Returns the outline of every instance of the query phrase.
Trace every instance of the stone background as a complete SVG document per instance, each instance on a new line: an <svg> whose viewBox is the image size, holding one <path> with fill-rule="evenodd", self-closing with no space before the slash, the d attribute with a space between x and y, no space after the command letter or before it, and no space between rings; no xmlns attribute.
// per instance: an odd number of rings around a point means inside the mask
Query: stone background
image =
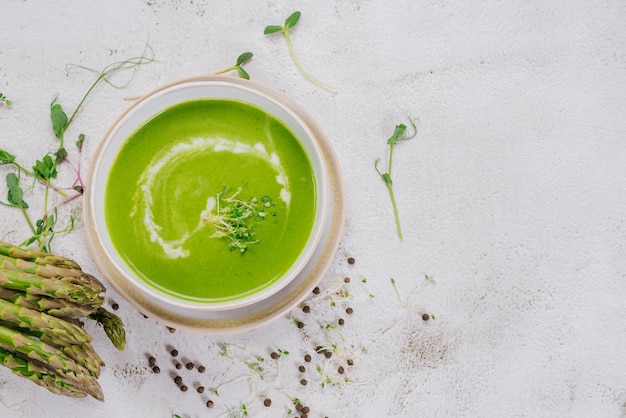
<svg viewBox="0 0 626 418"><path fill-rule="evenodd" d="M97 69L142 52L148 42L158 62L142 67L125 90L99 85L68 132L68 139L85 132L84 165L109 125L130 105L123 98L187 76L209 73L230 66L241 52L252 51L256 56L245 66L253 79L283 92L310 112L327 134L341 162L346 189L346 225L338 252L320 287L331 292L345 276L353 279L348 289L355 299L313 298L309 315L299 310L264 327L238 335L211 336L174 333L141 315L110 289L107 303L117 302L129 336L125 352L115 352L101 332L88 324L96 348L107 363L100 379L107 401L60 398L0 369L0 416L21 417L214 417L240 414L243 403L251 417L285 417L295 396L312 409L309 417L621 417L626 412L626 303L626 135L626 4L621 1L423 1L153 0L69 1L1 0L0 90L15 103L10 108L0 105L0 145L28 166L57 145L49 124L49 105L55 94L67 110L74 108L96 75L65 64L72 63ZM386 140L408 114L418 119L418 137L395 148L393 178L406 239L398 241L387 191L373 168L374 159L387 157ZM263 36L264 26L281 23L296 9L303 14L291 38L305 68L341 93L333 95L310 84L295 70L283 38ZM80 223L74 232L56 239L54 250L77 260L85 270L96 272ZM0 205L0 239L18 244L29 235L20 212ZM205 374L181 373L191 390L183 394L172 382L171 346L184 357L207 366ZM312 352L317 345L337 344L338 354L330 361ZM265 379L258 379L244 362L264 357ZM346 384L334 370L348 358L355 360ZM155 355L163 372L155 376L148 368L147 355ZM238 344L230 349L240 360L219 356L221 344ZM268 353L279 348L288 351L277 366ZM303 376L297 369L306 353L314 354ZM324 333L322 328L345 317L345 326ZM436 283L411 292L429 274ZM28 194L35 214L41 193ZM322 388L318 365L332 382ZM293 324L293 315L307 323L301 331ZM431 312L436 319L424 323L421 313ZM208 388L201 396L193 390L200 383ZM216 395L208 390L231 380ZM266 396L274 401L269 409L261 405ZM216 404L210 411L204 404L210 397ZM400 301L389 279L396 280ZM0 197L4 202L6 191L0 184ZM3 179L9 169L0 167Z"/></svg>

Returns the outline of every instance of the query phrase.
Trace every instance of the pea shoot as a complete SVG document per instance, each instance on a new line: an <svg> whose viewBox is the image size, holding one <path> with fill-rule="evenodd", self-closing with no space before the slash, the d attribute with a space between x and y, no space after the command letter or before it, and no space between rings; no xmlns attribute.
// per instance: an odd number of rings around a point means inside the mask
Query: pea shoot
<svg viewBox="0 0 626 418"><path fill-rule="evenodd" d="M1 91L0 93L0 103L3 103L7 105L7 106L11 106L12 105L12 101L7 98Z"/></svg>
<svg viewBox="0 0 626 418"><path fill-rule="evenodd" d="M296 66L302 75L313 84L334 94L338 94L337 90L324 84L315 78L306 71L301 64L295 52L290 36L289 30L293 28L298 22L301 16L301 12L296 11L286 19L283 26L273 25L267 26L264 31L265 36L266 35L282 32L286 41L293 61Z"/></svg>
<svg viewBox="0 0 626 418"><path fill-rule="evenodd" d="M238 56L235 65L231 66L227 68L213 73L215 75L223 74L232 71L237 71L239 77L243 79L249 80L250 77L246 70L243 69L242 65L250 60L253 56L253 52L245 52Z"/></svg>
<svg viewBox="0 0 626 418"><path fill-rule="evenodd" d="M12 165L17 171L6 175L7 198L5 202L0 201L3 205L19 208L22 212L31 232L31 236L19 245L26 246L36 242L40 250L51 253L50 244L55 235L71 231L74 227L77 216L76 211L72 212L66 225L62 228L57 228L58 214L58 208L81 196L84 190L84 185L80 170L81 155L85 134L79 134L75 146L78 154L76 165L68 159L69 154L65 144L66 132L89 96L100 83L104 82L115 88L121 89L129 84L140 66L154 61L151 47L147 44L141 56L110 64L99 71L79 65L67 64L66 69L74 67L98 74L96 79L88 89L69 117L55 96L50 105L50 119L54 135L59 141L57 151L52 153L47 153L36 161L30 170L19 164L15 156L4 149L0 149L0 165ZM39 184L43 186L43 214L40 218L33 221L28 211L29 205L24 199L24 191L22 187L23 175L33 179L33 184ZM59 187L54 183L59 173L59 168L62 164L70 167L75 176L74 182L68 187ZM110 77L123 70L132 70L132 75L124 84L115 84ZM50 204L50 191L62 197L54 205ZM10 101L0 92L0 100L10 106Z"/></svg>
<svg viewBox="0 0 626 418"><path fill-rule="evenodd" d="M202 221L205 225L209 225L216 231L210 236L213 238L225 238L231 251L238 251L242 253L246 252L249 245L259 244L254 227L264 220L267 215L266 210L275 204L271 200L267 195L260 200L255 197L245 200L239 197L244 188L238 187L229 197L230 188L225 186L222 191L217 194L214 200L210 199L210 202L215 206L207 212L203 214Z"/></svg>
<svg viewBox="0 0 626 418"><path fill-rule="evenodd" d="M389 146L389 155L387 172L382 173L378 167L380 159L376 159L374 166L377 172L383 181L387 188L389 193L394 213L398 236L401 241L403 238L399 214L395 198L392 179L391 177L394 147L399 142L409 140L415 137L417 132L416 127L415 120L409 118L409 122L412 128L412 132L409 133L407 126L403 124L396 125L392 136L386 141Z"/></svg>

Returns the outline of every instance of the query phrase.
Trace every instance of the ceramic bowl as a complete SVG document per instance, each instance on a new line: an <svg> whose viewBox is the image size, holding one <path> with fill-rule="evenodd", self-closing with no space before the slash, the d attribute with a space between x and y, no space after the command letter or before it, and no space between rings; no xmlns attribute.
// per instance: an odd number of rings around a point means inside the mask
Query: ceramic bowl
<svg viewBox="0 0 626 418"><path fill-rule="evenodd" d="M343 187L336 158L324 134L310 116L285 96L267 87L245 80L228 77L207 76L184 79L164 86L142 97L117 119L105 135L94 155L88 176L85 200L85 221L88 243L99 268L110 284L124 297L142 312L170 326L204 332L248 328L266 321L276 315L270 314L277 306L286 309L303 297L305 289L310 289L322 276L336 248L343 223ZM262 290L243 297L224 301L186 300L161 291L140 278L117 251L108 232L105 220L105 192L109 171L120 149L132 133L153 116L177 104L202 98L231 99L253 105L274 116L293 132L310 160L315 178L316 208L313 225L308 241L297 259L284 275Z"/></svg>

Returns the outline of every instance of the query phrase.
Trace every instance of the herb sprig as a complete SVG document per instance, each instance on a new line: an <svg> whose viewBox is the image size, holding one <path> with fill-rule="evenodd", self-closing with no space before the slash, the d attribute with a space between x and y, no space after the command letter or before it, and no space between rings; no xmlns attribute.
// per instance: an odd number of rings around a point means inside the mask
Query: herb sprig
<svg viewBox="0 0 626 418"><path fill-rule="evenodd" d="M81 196L84 191L84 185L80 169L83 143L86 135L80 133L75 144L77 151L77 160L75 164L69 160L65 142L66 132L89 96L100 83L104 82L115 88L120 89L129 84L140 66L154 61L151 46L147 45L140 56L113 63L98 71L81 65L67 64L66 69L75 67L97 74L97 78L88 89L69 117L55 96L50 105L50 119L54 135L59 141L57 151L53 153L47 153L35 162L30 171L18 162L15 156L4 149L0 149L0 165L11 165L15 167L17 173L10 173L5 177L7 188L7 202L0 202L2 205L20 208L31 231L31 237L22 242L19 246L27 246L36 241L40 250L51 253L50 244L55 235L70 231L74 228L76 217L75 210L71 215L66 225L62 229L57 229L58 215L58 208ZM24 190L21 185L24 175L33 179L33 185L37 183L44 186L43 197L43 215L34 221L28 212L29 206L24 199ZM58 175L58 167L64 163L74 171L75 179L69 187L60 187L53 183ZM111 80L111 76L124 70L132 70L132 75L125 83L117 84ZM51 206L49 200L50 190L62 196L62 200Z"/></svg>
<svg viewBox="0 0 626 418"><path fill-rule="evenodd" d="M393 188L393 183L391 175L392 171L393 155L393 151L396 144L401 141L409 140L415 137L417 132L415 120L409 118L409 122L413 131L409 133L407 126L403 124L396 125L396 126L392 135L387 141L389 148L389 155L387 172L382 172L378 167L380 159L375 160L374 167L386 186L388 190L393 208L397 231L399 239L402 241L403 237L399 215Z"/></svg>
<svg viewBox="0 0 626 418"><path fill-rule="evenodd" d="M203 215L202 222L213 227L216 231L210 236L213 238L225 238L229 245L230 251L238 251L242 253L246 252L249 245L260 243L253 228L264 220L268 214L266 210L275 204L266 195L260 200L254 197L249 200L243 200L239 196L243 190L240 186L229 197L230 188L225 187L222 191L216 195L215 202L215 212L211 211Z"/></svg>
<svg viewBox="0 0 626 418"><path fill-rule="evenodd" d="M286 41L293 61L296 66L302 75L313 84L334 94L338 94L337 90L322 83L307 72L301 64L295 52L290 36L289 30L293 28L298 22L301 16L301 12L296 11L286 19L283 26L275 25L267 26L264 30L264 34L267 35L282 32Z"/></svg>
<svg viewBox="0 0 626 418"><path fill-rule="evenodd" d="M232 71L237 71L238 75L240 78L249 80L250 78L248 72L241 66L250 60L253 56L253 52L245 52L238 56L235 65L229 67L219 71L212 73L215 75L223 74Z"/></svg>

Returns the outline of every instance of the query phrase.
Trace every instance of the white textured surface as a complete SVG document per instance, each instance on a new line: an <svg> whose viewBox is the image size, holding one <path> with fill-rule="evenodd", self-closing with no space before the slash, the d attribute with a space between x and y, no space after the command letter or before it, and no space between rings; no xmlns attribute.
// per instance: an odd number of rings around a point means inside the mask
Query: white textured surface
<svg viewBox="0 0 626 418"><path fill-rule="evenodd" d="M56 145L47 120L49 103L56 93L67 109L73 108L93 79L88 73L63 68L67 62L97 68L138 53L148 40L159 62L142 68L126 91L99 86L67 135L87 134L85 153L90 155L109 124L129 105L121 99L185 76L207 73L226 67L244 50L256 55L246 67L254 80L283 91L309 111L327 133L342 163L347 195L347 221L341 247L321 287L328 289L345 276L369 282L350 286L361 298L349 302L356 312L349 317L327 300L314 302L312 314L297 313L307 324L302 332L284 317L261 329L227 338L173 333L141 316L110 290L128 329L128 347L118 355L96 328L96 347L107 363L101 379L107 402L59 398L0 369L0 416L170 417L172 412L191 417L223 416L227 408L246 403L251 416L282 417L290 403L280 388L311 406L311 417L500 417L517 416L620 417L626 410L626 302L626 117L626 7L622 1L389 1L357 0L332 2L158 0L60 1L2 0L0 50L0 91L14 101L13 108L0 107L0 147L15 153L26 166ZM218 356L218 345L226 341L246 346L250 355L263 355L270 374L254 388L267 391L274 403L269 409L254 401L245 380L224 388L214 410L207 410L196 392L180 393L172 381L168 345L208 366L200 380L207 388L249 372L246 367ZM340 315L346 318L343 335L331 334L339 346L365 347L347 385L320 388L313 366L324 362L316 355L307 372L308 386L301 386L296 368L304 354L326 340L316 325L335 321ZM387 156L385 140L408 112L419 119L419 137L397 147L394 169L395 186L406 238L398 242L386 190L372 167L374 159ZM341 92L336 97L310 84L297 73L281 36L264 37L264 26L281 23L295 9L302 10L302 19L293 32L294 44L306 69ZM85 269L95 271L80 226L70 235L57 238L55 250L79 261ZM414 309L435 313L436 321L423 322L417 313L401 308L389 280L394 276L404 297L426 273L438 282L412 297ZM0 238L17 243L28 233L19 212L0 206ZM278 382L268 353L278 347L291 352L283 359ZM155 376L146 368L146 355L156 355L163 372ZM345 262L347 255L357 258L354 267ZM190 383L197 374L181 373Z"/></svg>

